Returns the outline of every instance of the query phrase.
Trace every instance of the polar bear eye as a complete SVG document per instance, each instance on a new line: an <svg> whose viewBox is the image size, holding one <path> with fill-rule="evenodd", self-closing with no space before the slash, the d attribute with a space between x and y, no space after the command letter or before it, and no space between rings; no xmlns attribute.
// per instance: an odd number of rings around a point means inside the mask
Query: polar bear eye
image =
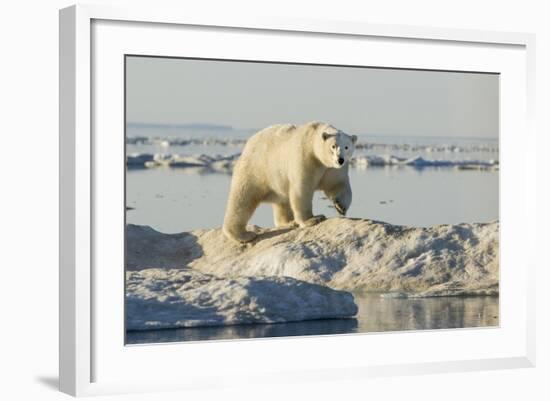
<svg viewBox="0 0 550 401"><path fill-rule="evenodd" d="M334 145L332 145L331 148L334 149L337 147Z"/></svg>

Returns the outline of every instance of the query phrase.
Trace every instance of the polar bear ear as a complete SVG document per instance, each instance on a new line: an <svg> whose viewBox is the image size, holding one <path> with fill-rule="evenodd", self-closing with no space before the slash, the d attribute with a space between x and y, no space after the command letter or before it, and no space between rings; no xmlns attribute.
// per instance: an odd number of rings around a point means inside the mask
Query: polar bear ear
<svg viewBox="0 0 550 401"><path fill-rule="evenodd" d="M325 142L330 136L331 135L326 132L323 132L322 134L322 138Z"/></svg>
<svg viewBox="0 0 550 401"><path fill-rule="evenodd" d="M356 135L352 135L351 138L352 142L355 144L357 141L357 137Z"/></svg>

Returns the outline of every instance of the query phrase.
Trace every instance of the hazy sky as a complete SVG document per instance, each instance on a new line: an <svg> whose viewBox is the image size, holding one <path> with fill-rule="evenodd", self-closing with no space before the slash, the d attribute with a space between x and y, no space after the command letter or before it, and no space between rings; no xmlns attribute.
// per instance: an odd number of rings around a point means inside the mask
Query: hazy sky
<svg viewBox="0 0 550 401"><path fill-rule="evenodd" d="M314 120L326 121L347 132L374 135L476 137L496 138L498 134L498 110L499 88L497 75L443 72L317 66L136 57L127 57L127 122L172 124L205 123L230 125L236 128L261 128L278 123L302 123Z"/></svg>

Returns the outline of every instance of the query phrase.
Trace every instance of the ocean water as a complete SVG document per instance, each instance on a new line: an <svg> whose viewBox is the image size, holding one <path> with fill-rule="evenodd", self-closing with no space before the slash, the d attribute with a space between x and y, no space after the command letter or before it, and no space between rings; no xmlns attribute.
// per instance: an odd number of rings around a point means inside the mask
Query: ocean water
<svg viewBox="0 0 550 401"><path fill-rule="evenodd" d="M456 224L466 222L485 222L498 219L498 173L473 170L457 171L447 168L428 168L421 170L413 168L377 167L364 169L351 169L350 176L353 193L353 202L346 216L374 219L400 225L425 226L440 224ZM222 225L231 176L227 174L196 174L187 169L154 168L150 169L129 170L127 176L127 205L133 209L127 211L127 223L149 225L161 232L173 233L202 228L216 228ZM271 205L263 204L256 211L250 223L265 227L274 226ZM314 196L314 213L336 216L336 212L320 191Z"/></svg>

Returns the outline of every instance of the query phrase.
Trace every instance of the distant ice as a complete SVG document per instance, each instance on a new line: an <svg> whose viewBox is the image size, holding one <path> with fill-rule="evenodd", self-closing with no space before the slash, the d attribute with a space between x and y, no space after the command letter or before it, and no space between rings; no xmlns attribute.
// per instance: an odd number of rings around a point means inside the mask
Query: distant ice
<svg viewBox="0 0 550 401"><path fill-rule="evenodd" d="M146 153L135 153L133 154L127 155L126 159L126 163L128 167L131 167L142 168L146 166L148 162L150 162L154 160L155 156L154 154Z"/></svg>
<svg viewBox="0 0 550 401"><path fill-rule="evenodd" d="M351 162L352 167L360 168L386 166L405 167L420 169L428 167L451 167L459 169L499 170L498 155L498 143L490 141L486 143L475 141L458 144L433 143L392 143L366 142L362 141L356 144L357 151L355 157ZM164 167L193 169L199 172L213 172L230 173L240 153L228 156L208 154L190 155L181 155L170 152L171 147L196 149L196 146L205 147L234 147L239 152L246 143L246 139L229 137L223 138L188 138L136 136L126 138L126 143L130 145L143 146L155 146L155 150L163 153L138 153L130 154L127 158L127 164L129 168ZM478 159L468 158L470 154L475 155ZM462 155L463 159L457 159L457 154ZM429 158L422 156L435 156Z"/></svg>
<svg viewBox="0 0 550 401"><path fill-rule="evenodd" d="M198 169L202 172L210 172L231 173L232 169L240 154L236 154L228 156L218 155L209 156L204 154L184 156L173 154L165 154L135 153L127 156L127 164L129 168L147 168L162 167L179 168ZM498 160L468 160L470 159L458 160L451 159L445 160L437 160L425 159L419 156L410 158L399 157L392 155L361 155L351 159L351 166L357 168L362 168L386 166L409 167L419 169L429 167L452 167L460 169L487 169L496 170L500 167Z"/></svg>
<svg viewBox="0 0 550 401"><path fill-rule="evenodd" d="M480 160L457 160L451 159L435 160L425 159L419 156L410 158L406 158L389 155L368 155L355 157L352 161L352 165L357 167L380 166L406 166L418 168L431 167L454 167L468 169L466 168L489 169L498 169L500 163L496 160L490 160L486 161Z"/></svg>
<svg viewBox="0 0 550 401"><path fill-rule="evenodd" d="M240 154L230 155L231 156L216 155L212 156L203 154L195 155L182 156L175 154L163 154L135 153L127 156L127 166L130 168L149 168L162 167L179 168L194 169L200 172L208 172L231 173L235 163Z"/></svg>

